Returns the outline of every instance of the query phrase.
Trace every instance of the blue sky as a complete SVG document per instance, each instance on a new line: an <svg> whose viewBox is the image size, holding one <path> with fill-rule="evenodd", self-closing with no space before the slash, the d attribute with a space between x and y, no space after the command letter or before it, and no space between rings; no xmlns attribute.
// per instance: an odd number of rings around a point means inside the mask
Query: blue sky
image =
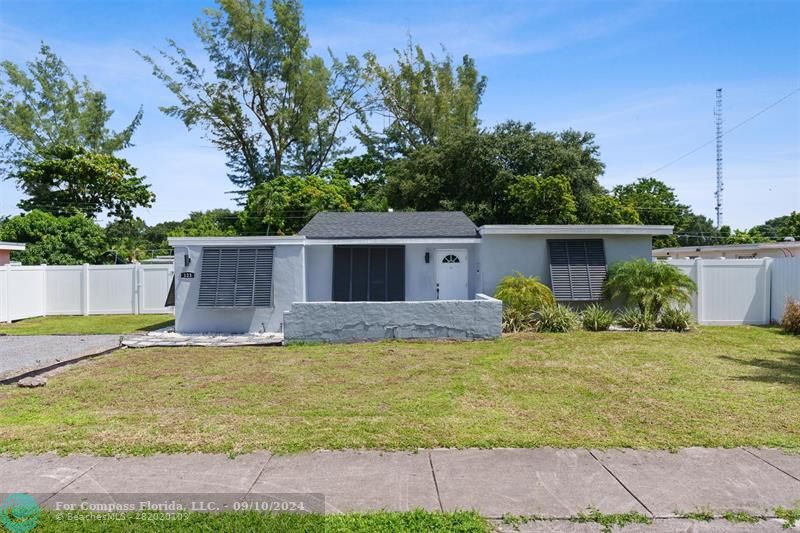
<svg viewBox="0 0 800 533"><path fill-rule="evenodd" d="M609 188L648 174L714 137L714 91L723 87L725 128L734 126L800 86L800 1L723 2L719 1L648 2L398 1L312 1L305 3L306 20L313 47L321 55L329 47L338 55L372 50L388 61L394 47L402 47L410 35L430 51L440 52L443 44L454 57L469 52L489 81L480 115L484 127L506 119L532 121L544 131L571 128L594 131L607 169L600 183ZM40 40L50 44L78 75L84 75L108 95L119 128L143 105L144 121L134 138L135 146L121 153L147 176L158 198L154 207L138 211L148 223L181 218L192 210L233 206L225 173L225 158L197 131L187 132L181 123L159 113L158 106L172 103L171 97L132 50L155 51L171 36L198 58L203 57L190 25L210 1L0 0L0 57L21 63L34 57ZM800 92L725 137L725 223L743 229L800 208ZM715 156L713 143L654 175L669 184L696 212L714 218ZM15 214L20 195L10 182L0 183L0 214Z"/></svg>

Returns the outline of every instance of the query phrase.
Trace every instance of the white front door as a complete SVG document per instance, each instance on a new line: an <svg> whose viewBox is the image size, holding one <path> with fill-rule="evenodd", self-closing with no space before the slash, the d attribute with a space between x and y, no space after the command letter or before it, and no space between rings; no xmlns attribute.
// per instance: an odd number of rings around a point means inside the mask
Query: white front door
<svg viewBox="0 0 800 533"><path fill-rule="evenodd" d="M458 249L454 250L437 250L435 254L436 268L436 279L437 299L446 300L464 300L468 299L468 271L467 250L463 249Z"/></svg>

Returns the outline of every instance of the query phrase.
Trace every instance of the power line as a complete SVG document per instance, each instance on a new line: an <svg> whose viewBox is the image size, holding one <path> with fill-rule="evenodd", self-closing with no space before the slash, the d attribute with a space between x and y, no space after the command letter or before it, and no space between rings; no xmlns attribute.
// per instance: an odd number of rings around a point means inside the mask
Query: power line
<svg viewBox="0 0 800 533"><path fill-rule="evenodd" d="M722 133L721 137L727 135L756 118L762 114L778 105L800 91L800 86L782 97L768 105L754 114ZM715 137L656 169L645 174L645 175L650 176L655 174L690 156L717 141L716 135Z"/></svg>

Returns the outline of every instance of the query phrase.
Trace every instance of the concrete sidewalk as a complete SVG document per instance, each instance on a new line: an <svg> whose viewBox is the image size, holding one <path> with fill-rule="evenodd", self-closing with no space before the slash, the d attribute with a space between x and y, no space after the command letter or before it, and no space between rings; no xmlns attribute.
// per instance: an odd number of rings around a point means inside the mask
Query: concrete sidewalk
<svg viewBox="0 0 800 533"><path fill-rule="evenodd" d="M535 449L451 450L447 449L421 450L415 453L359 451L319 452L285 456L256 453L229 458L218 454L186 454L115 458L75 455L60 457L52 454L17 458L0 457L0 497L17 492L32 493L45 507L64 500L116 502L146 494L174 495L179 498L200 494L224 495L226 505L267 495L306 495L326 512L427 509L432 510L474 509L488 518L499 518L506 514L539 516L565 519L594 507L607 514L634 511L656 518L675 518L677 514L707 509L718 514L728 511L741 511L773 517L775 507L800 507L800 456L769 449L718 449L688 448L675 453L663 451L560 449Z"/></svg>

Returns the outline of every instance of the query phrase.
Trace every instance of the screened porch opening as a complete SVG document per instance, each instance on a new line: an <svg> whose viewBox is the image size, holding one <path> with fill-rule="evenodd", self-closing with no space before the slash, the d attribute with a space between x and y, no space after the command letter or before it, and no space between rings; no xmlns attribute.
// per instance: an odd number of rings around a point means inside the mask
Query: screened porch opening
<svg viewBox="0 0 800 533"><path fill-rule="evenodd" d="M349 302L358 301L405 301L405 246L358 246L338 245L333 247L333 278L332 297L333 301Z"/></svg>

